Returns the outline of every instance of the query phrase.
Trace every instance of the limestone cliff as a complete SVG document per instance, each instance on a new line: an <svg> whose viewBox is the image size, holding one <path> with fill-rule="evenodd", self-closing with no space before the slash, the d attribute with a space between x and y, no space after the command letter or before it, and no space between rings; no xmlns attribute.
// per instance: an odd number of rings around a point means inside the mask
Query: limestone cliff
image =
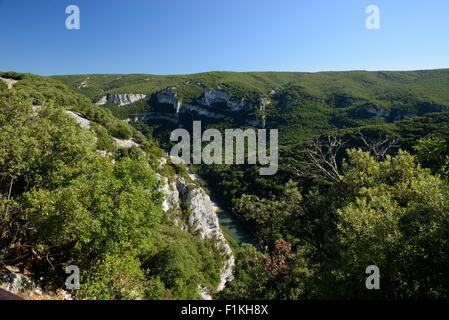
<svg viewBox="0 0 449 320"><path fill-rule="evenodd" d="M95 104L100 106L105 104L108 103L116 104L122 106L131 104L146 98L146 94L109 94L104 96Z"/></svg>
<svg viewBox="0 0 449 320"><path fill-rule="evenodd" d="M216 289L217 292L223 290L226 284L233 279L233 271L235 263L235 258L231 248L224 236L219 223L218 217L215 212L211 199L204 189L192 181L187 181L185 177L176 176L174 180L170 184L166 178L161 177L162 185L161 190L164 196L163 209L166 214L170 212L181 210L181 202L185 202L190 210L190 215L188 219L187 224L178 219L176 223L183 229L189 229L192 231L197 231L201 240L212 239L216 242L216 246L226 258L225 263L221 270L220 277L220 281ZM203 298L207 298L210 296L204 288L200 288Z"/></svg>

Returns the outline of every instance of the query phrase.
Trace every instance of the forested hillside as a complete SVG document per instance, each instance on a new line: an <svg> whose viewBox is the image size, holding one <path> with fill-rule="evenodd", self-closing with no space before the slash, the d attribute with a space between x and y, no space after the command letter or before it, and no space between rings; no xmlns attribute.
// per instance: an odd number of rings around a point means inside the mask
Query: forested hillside
<svg viewBox="0 0 449 320"><path fill-rule="evenodd" d="M202 240L188 223L189 208L185 206L185 212L164 209L163 181L173 181L178 177L189 178L184 168L172 166L164 160L164 152L152 141L123 121L116 119L111 113L93 105L86 97L75 92L59 81L27 74L0 73L0 78L17 81L9 90L0 80L0 270L1 284L9 277L17 277L9 271L15 270L30 277L32 281L46 292L50 293L65 288L66 273L65 268L70 265L76 265L81 273L81 289L71 292L74 298L101 299L200 299L200 286L213 293L219 282L224 256L212 238Z"/></svg>
<svg viewBox="0 0 449 320"><path fill-rule="evenodd" d="M197 165L188 167L206 181L212 194L243 222L256 241L235 249L234 279L216 297L225 299L438 298L449 298L449 147L449 70L406 72L244 73L217 72L193 75L165 76L143 75L86 75L45 78L29 75L4 74L0 77L18 80L11 90L1 83L0 152L1 260L41 274L60 273L60 268L73 263L81 266L87 285L76 294L82 298L199 298L199 287L216 288L225 257L214 245L197 237L194 230L183 231L174 221L188 218L190 209L183 202L181 215L162 214L163 202L157 178L160 174L172 182L175 176L190 179L184 166L161 165L161 158L170 148L169 133L177 127L191 129L193 120L201 120L204 128L256 128L279 129L280 149L280 171L273 177L261 177L255 165ZM381 290L366 290L366 268L371 265L380 267ZM90 130L83 129L63 110L70 110L90 122ZM117 148L117 140L140 146Z"/></svg>
<svg viewBox="0 0 449 320"><path fill-rule="evenodd" d="M229 73L219 72L191 75L169 76L137 75L92 75L56 77L97 102L104 96L102 106L122 118L128 118L141 130L152 134L168 150L170 146L167 135L176 127L191 128L192 120L202 120L204 127L220 128L279 128L281 169L275 177L259 177L257 167L245 165L233 166L205 165L192 168L198 171L232 211L242 218L257 239L258 249L246 244L238 253L234 280L219 297L228 298L298 299L303 298L447 298L449 291L448 215L449 211L448 194L449 78L449 70L398 72L248 73ZM376 265L381 269L382 285L380 292L365 289L366 269L368 265ZM145 96L132 104L120 105L110 99L124 94L140 94Z"/></svg>

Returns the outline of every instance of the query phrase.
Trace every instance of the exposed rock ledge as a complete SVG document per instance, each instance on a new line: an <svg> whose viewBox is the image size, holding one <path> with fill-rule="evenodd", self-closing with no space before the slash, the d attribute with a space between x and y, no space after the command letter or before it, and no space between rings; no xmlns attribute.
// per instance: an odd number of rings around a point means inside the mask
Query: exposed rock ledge
<svg viewBox="0 0 449 320"><path fill-rule="evenodd" d="M210 106L217 103L225 103L226 105L231 111L236 112L243 110L248 105L243 98L239 101L233 101L229 95L225 90L221 89L213 89L205 92L202 98L197 102L200 104L206 106Z"/></svg>
<svg viewBox="0 0 449 320"><path fill-rule="evenodd" d="M201 239L215 239L217 247L226 257L226 261L220 273L220 281L216 289L217 292L222 291L227 283L233 279L233 273L235 262L235 258L231 248L224 236L220 227L219 221L214 209L213 204L209 196L204 189L191 182L187 182L183 177L176 176L175 181L169 184L167 180L164 180L162 190L164 197L163 208L166 213L170 210L180 210L180 201L185 201L188 205L191 211L189 219L189 227L194 230L197 230ZM200 288L201 296L205 299L212 298L205 288ZM188 226L180 226L184 229Z"/></svg>
<svg viewBox="0 0 449 320"><path fill-rule="evenodd" d="M86 129L90 129L91 125L89 120L84 118L78 113L67 110L65 112L71 117L82 127ZM132 139L125 140L112 137L117 147L123 149L129 149L133 147L138 147L141 146ZM39 109L40 108L39 106L35 106L35 111ZM102 155L106 155L108 153L101 153Z"/></svg>
<svg viewBox="0 0 449 320"><path fill-rule="evenodd" d="M192 111L200 113L205 113L207 110L200 107L210 107L216 104L225 104L230 111L234 112L238 112L248 107L248 103L243 99L236 101L231 99L230 95L224 90L220 89L214 89L205 91L202 97L195 102L197 103L189 104L185 104L177 98L177 94L174 89L168 89L157 93L156 98L158 103L163 104L168 104L173 106L176 113ZM215 113L213 116L217 116ZM219 114L218 117L222 117Z"/></svg>
<svg viewBox="0 0 449 320"><path fill-rule="evenodd" d="M146 98L146 94L109 94L104 96L95 104L100 106L103 105L107 103L117 104L121 106L128 105L138 101Z"/></svg>
<svg viewBox="0 0 449 320"><path fill-rule="evenodd" d="M7 86L8 90L11 90L13 87L18 81L13 79L5 78L0 78L0 80L4 82Z"/></svg>

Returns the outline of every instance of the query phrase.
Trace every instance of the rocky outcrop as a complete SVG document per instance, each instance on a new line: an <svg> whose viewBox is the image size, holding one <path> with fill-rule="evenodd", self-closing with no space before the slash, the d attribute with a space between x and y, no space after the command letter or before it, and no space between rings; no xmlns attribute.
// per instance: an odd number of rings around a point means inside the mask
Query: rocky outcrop
<svg viewBox="0 0 449 320"><path fill-rule="evenodd" d="M71 294L63 289L59 289L54 292L44 292L41 285L32 279L31 274L26 271L20 271L18 268L10 266L0 266L0 288L6 290L6 291L19 296L28 300L73 300Z"/></svg>
<svg viewBox="0 0 449 320"><path fill-rule="evenodd" d="M156 94L156 99L159 104L167 104L173 106L176 113L193 111L205 115L207 110L200 107L210 107L216 104L222 104L226 105L228 109L232 112L238 112L242 110L247 107L247 102L243 99L236 101L231 99L230 95L223 89L214 89L205 91L202 97L195 102L197 103L185 104L177 98L177 94L174 89L167 89Z"/></svg>
<svg viewBox="0 0 449 320"><path fill-rule="evenodd" d="M11 90L13 87L18 81L13 79L5 78L1 78L0 76L0 80L4 82L7 86L8 90Z"/></svg>
<svg viewBox="0 0 449 320"><path fill-rule="evenodd" d="M66 113L71 117L82 127L86 129L90 129L90 121L82 117L80 114L70 111L67 110Z"/></svg>
<svg viewBox="0 0 449 320"><path fill-rule="evenodd" d="M388 121L393 122L416 117L422 115L433 112L441 112L446 110L444 106L431 104L419 104L417 105L406 107L395 107L390 110L385 110L373 105L367 105L359 107L355 110L356 114L361 117L372 116L384 117Z"/></svg>
<svg viewBox="0 0 449 320"><path fill-rule="evenodd" d="M214 119L222 119L226 117L222 114L218 114L220 113L213 112L201 107L188 104L182 104L179 109L179 113L186 113L193 112L201 116Z"/></svg>
<svg viewBox="0 0 449 320"><path fill-rule="evenodd" d="M202 239L214 239L220 251L226 255L227 259L221 271L220 283L217 288L217 292L223 290L227 282L231 281L233 278L233 271L235 260L232 251L221 230L219 223L218 217L215 213L209 196L202 188L194 187L189 187L184 190L183 197L186 198L192 213L189 219L190 226L199 231L199 234Z"/></svg>
<svg viewBox="0 0 449 320"><path fill-rule="evenodd" d="M161 177L162 185L161 190L164 196L163 205L163 210L167 213L171 210L180 210L180 205L181 201L185 202L188 206L191 213L188 220L188 228L198 232L199 237L203 240L208 239L213 239L216 243L217 248L226 256L226 261L221 271L219 284L215 291L222 291L227 283L233 279L233 271L235 263L235 258L229 244L222 233L219 222L218 217L215 212L212 201L204 189L192 182L188 182L182 177L176 176L174 181L170 183L166 178ZM201 288L202 296L207 299L210 295L206 293L203 287Z"/></svg>
<svg viewBox="0 0 449 320"><path fill-rule="evenodd" d="M104 96L95 104L99 106L109 103L116 104L122 106L131 104L146 98L146 94L109 94Z"/></svg>
<svg viewBox="0 0 449 320"><path fill-rule="evenodd" d="M209 107L215 104L224 104L228 107L231 112L237 112L241 111L247 107L247 104L243 98L238 101L232 100L228 93L222 89L214 89L205 91L203 96L198 102L200 105Z"/></svg>
<svg viewBox="0 0 449 320"><path fill-rule="evenodd" d="M88 82L90 79L90 77L88 77L86 78L82 81L78 87L78 89L88 88L90 86Z"/></svg>
<svg viewBox="0 0 449 320"><path fill-rule="evenodd" d="M73 112L68 110L64 111L71 117L82 127L86 129L90 129L91 128L90 121L81 116L79 113ZM118 148L125 149L129 149L133 147L139 147L140 145L133 140L131 139L120 139L113 137L112 137L117 147Z"/></svg>
<svg viewBox="0 0 449 320"><path fill-rule="evenodd" d="M171 90L163 90L165 91L158 92L156 95L157 102L161 104L167 104L171 105L176 109L177 100L177 96L175 92Z"/></svg>
<svg viewBox="0 0 449 320"><path fill-rule="evenodd" d="M123 140L125 139L120 139L113 137L113 139L117 147L123 149L129 149L133 147L139 147L140 145L133 140L131 139Z"/></svg>
<svg viewBox="0 0 449 320"><path fill-rule="evenodd" d="M390 116L390 112L379 108L374 106L363 106L365 107L361 107L361 110L371 115L376 116L388 117Z"/></svg>
<svg viewBox="0 0 449 320"><path fill-rule="evenodd" d="M183 103L182 101L177 99L177 94L172 90L167 89L156 94L157 103L162 104L166 104L172 106L174 111L177 115L183 113L188 113L192 112L205 117L216 119L223 119L224 115L211 111L205 108L198 105L188 104ZM153 116L152 119L161 119L171 121L165 118L166 117L170 117L169 113L165 113L165 116L161 118L161 114L159 112L159 116ZM148 118L151 119L151 115L148 115ZM171 118L173 119L173 115Z"/></svg>

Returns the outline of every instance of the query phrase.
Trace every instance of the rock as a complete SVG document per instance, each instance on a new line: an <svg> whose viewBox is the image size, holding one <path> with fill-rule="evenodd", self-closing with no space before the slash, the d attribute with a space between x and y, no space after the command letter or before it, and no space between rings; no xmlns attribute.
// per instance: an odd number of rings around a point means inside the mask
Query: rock
<svg viewBox="0 0 449 320"><path fill-rule="evenodd" d="M66 110L65 112L74 119L77 123L81 125L81 127L85 128L86 129L90 129L90 121L80 116L80 114L70 111Z"/></svg>
<svg viewBox="0 0 449 320"><path fill-rule="evenodd" d="M181 218L181 204L179 196L179 192L177 186L177 182L173 182L169 183L168 178L164 177L159 174L156 174L158 180L160 184L159 190L162 194L163 198L162 207L164 213L170 217L176 226L180 227L181 230L186 231L189 229L183 222Z"/></svg>
<svg viewBox="0 0 449 320"><path fill-rule="evenodd" d="M213 299L211 295L209 293L207 289L207 288L200 286L199 287L200 295L203 300L211 300Z"/></svg>
<svg viewBox="0 0 449 320"><path fill-rule="evenodd" d="M129 149L133 147L133 146L137 147L141 146L133 140L131 139L126 140L120 139L113 137L113 139L115 142L118 148L127 149Z"/></svg>
<svg viewBox="0 0 449 320"><path fill-rule="evenodd" d="M39 284L31 278L30 274L27 271L21 272L18 268L10 266L0 267L0 289L3 289L12 294L18 295L27 300L74 300L70 293L61 288L56 290L56 292L44 292ZM43 277L39 280L42 281Z"/></svg>
<svg viewBox="0 0 449 320"><path fill-rule="evenodd" d="M158 174L158 179L161 183L161 187L160 189L163 195L163 199L162 208L164 212L165 213L166 213L170 210L180 210L180 206L179 191L178 191L176 182L169 183L167 177L163 177L159 175Z"/></svg>
<svg viewBox="0 0 449 320"><path fill-rule="evenodd" d="M178 109L180 109L180 113L183 113L194 112L201 116L202 116L215 119L221 119L225 118L225 116L221 114L213 112L210 111L201 107L187 104L182 104L182 106Z"/></svg>
<svg viewBox="0 0 449 320"><path fill-rule="evenodd" d="M8 267L8 266L1 270L0 271L0 287L14 294L19 294L25 292L23 291L34 289L38 286L28 277L21 273L17 268L13 267Z"/></svg>
<svg viewBox="0 0 449 320"><path fill-rule="evenodd" d="M188 203L191 211L191 215L189 218L189 224L193 229L198 231L201 239L215 239L217 247L227 258L220 275L220 282L216 290L218 292L223 290L227 282L231 281L233 278L233 271L235 263L235 258L229 244L222 233L217 215L209 196L204 190L204 189L193 184L186 184L183 178L178 181L178 190L180 190L180 197Z"/></svg>
<svg viewBox="0 0 449 320"><path fill-rule="evenodd" d="M201 105L210 107L214 104L224 103L232 112L237 112L242 110L248 105L243 98L239 101L232 101L229 95L225 90L221 89L213 89L205 91L203 97L197 102Z"/></svg>
<svg viewBox="0 0 449 320"><path fill-rule="evenodd" d="M167 178L159 176L162 185L161 190L164 196L163 206L163 210L167 213L172 210L180 210L180 204L182 200L187 204L191 212L189 219L189 227L197 232L201 240L210 239L215 239L217 248L226 256L226 261L220 273L220 282L216 289L217 292L223 290L226 284L233 279L233 273L235 262L235 258L231 248L224 236L221 229L215 207L206 191L194 183L188 182L182 177L176 176L174 182L169 183ZM212 298L205 288L200 288L200 294L205 299ZM199 180L194 174L192 181Z"/></svg>
<svg viewBox="0 0 449 320"><path fill-rule="evenodd" d="M88 80L90 80L90 77L88 77L82 81L78 87L78 89L87 88L89 87Z"/></svg>
<svg viewBox="0 0 449 320"><path fill-rule="evenodd" d="M381 116L386 117L390 116L390 112L388 111L383 110L374 106L365 106L361 108L361 109L369 114L377 116Z"/></svg>
<svg viewBox="0 0 449 320"><path fill-rule="evenodd" d="M13 79L5 78L0 78L0 80L4 82L7 86L8 90L11 90L13 87L18 81Z"/></svg>
<svg viewBox="0 0 449 320"><path fill-rule="evenodd" d="M168 104L174 106L175 110L176 108L177 101L177 97L176 93L171 90L167 90L169 89L162 91L157 93L156 96L157 102L161 104Z"/></svg>
<svg viewBox="0 0 449 320"><path fill-rule="evenodd" d="M103 97L95 104L99 106L109 103L116 104L122 106L131 104L146 98L146 94L130 94L126 93L128 94L109 94Z"/></svg>

